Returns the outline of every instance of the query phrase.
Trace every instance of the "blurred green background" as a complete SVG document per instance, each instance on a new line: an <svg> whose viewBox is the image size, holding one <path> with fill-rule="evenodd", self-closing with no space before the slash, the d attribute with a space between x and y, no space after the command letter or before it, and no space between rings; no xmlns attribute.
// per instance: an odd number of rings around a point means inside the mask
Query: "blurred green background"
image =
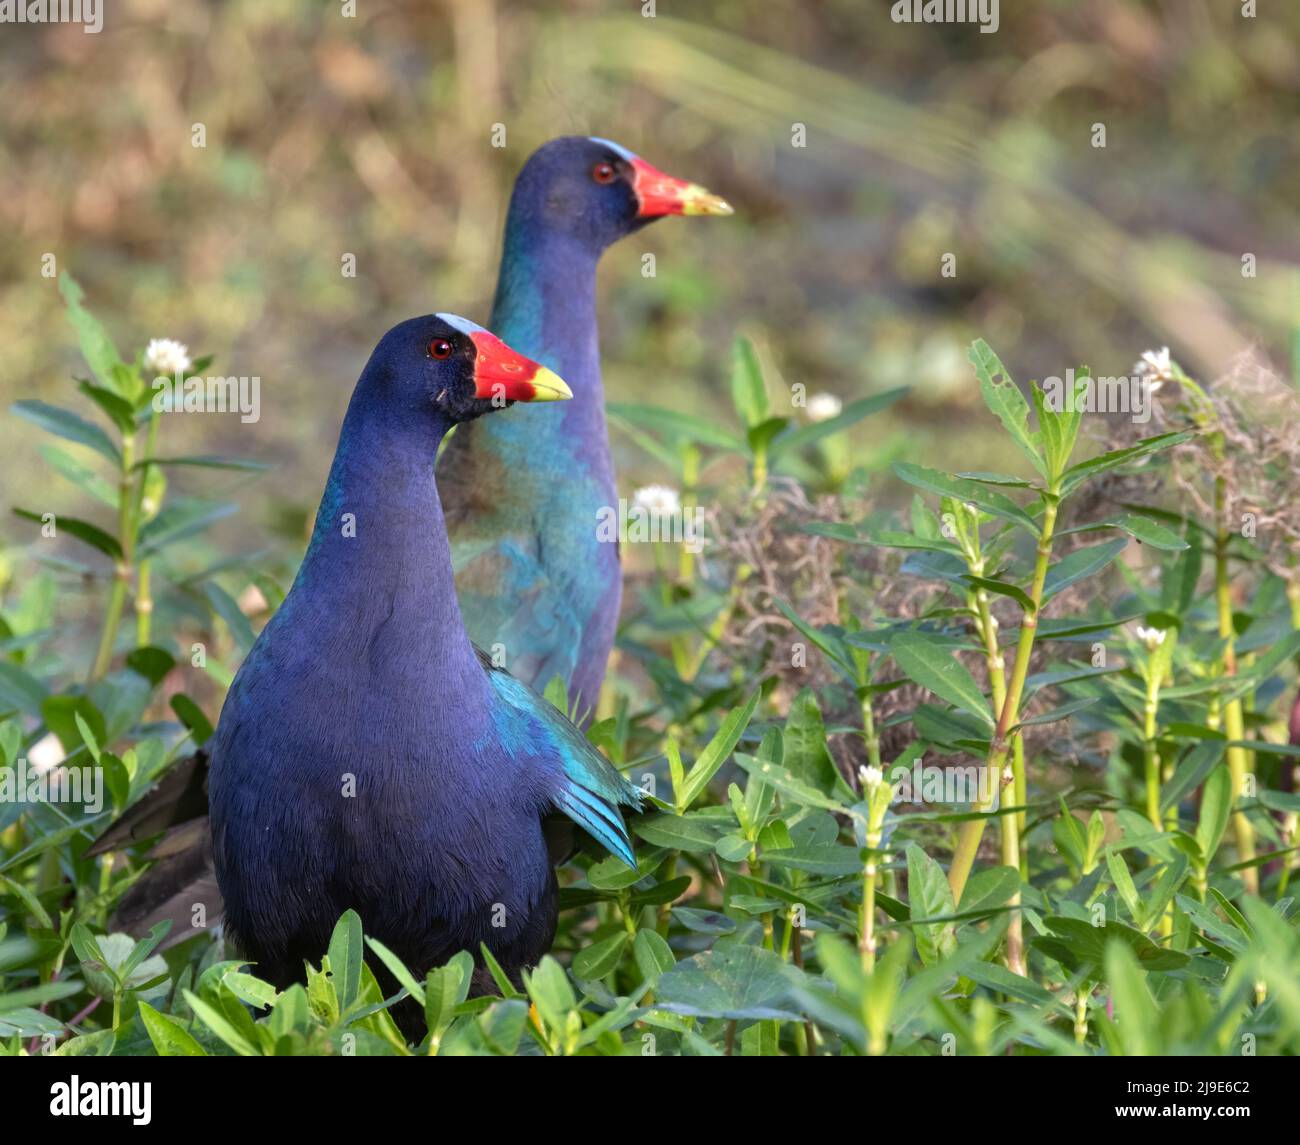
<svg viewBox="0 0 1300 1145"><path fill-rule="evenodd" d="M1299 5L1263 2L1252 19L1235 3L1041 0L1002 4L1000 29L891 23L888 0L659 0L651 19L634 0L359 2L351 19L337 0L114 0L98 36L74 26L0 26L0 398L66 401L82 365L53 280L40 276L45 253L77 278L123 350L166 335L217 357L211 372L262 377L262 421L244 426L235 415L177 419L165 427L166 452L235 453L272 463L225 534L246 552L277 533L297 539L317 500L352 383L379 334L399 319L440 308L486 318L510 182L530 151L552 135L590 132L619 140L667 171L704 183L737 206L733 220L665 220L622 243L602 263L602 337L609 396L730 417L725 388L731 338L740 329L758 333L783 380L849 398L907 383L914 395L857 430L856 446L993 466L997 444L964 355L973 336L986 336L1018 378L1047 376L1084 361L1103 374L1125 373L1144 348L1169 344L1186 367L1212 379L1250 346L1290 375L1300 294ZM63 513L86 509L78 490L51 481L37 454L40 432L5 412L0 417L4 501ZM652 459L617 439L624 490L657 477ZM6 517L0 539L22 544L36 528ZM175 480L194 493L215 480L198 472ZM956 278L939 274L946 252L956 254ZM657 255L656 277L640 274L645 252ZM206 126L206 149L192 146L193 124ZM507 147L492 147L493 125L505 124ZM343 255L356 255L356 278L341 275ZM1242 276L1244 253L1258 258L1256 277ZM1106 125L1106 148L1091 145L1096 123ZM806 126L806 147L792 145L795 124Z"/></svg>

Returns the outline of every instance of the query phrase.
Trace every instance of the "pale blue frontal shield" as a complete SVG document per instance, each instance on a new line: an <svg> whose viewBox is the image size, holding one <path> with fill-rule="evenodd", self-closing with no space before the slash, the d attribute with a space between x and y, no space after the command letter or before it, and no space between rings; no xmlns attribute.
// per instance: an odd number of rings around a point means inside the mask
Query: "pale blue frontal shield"
<svg viewBox="0 0 1300 1145"><path fill-rule="evenodd" d="M480 332L491 333L484 328L469 320L454 314L440 312L435 314L437 318L464 334L469 335Z"/></svg>
<svg viewBox="0 0 1300 1145"><path fill-rule="evenodd" d="M618 155L630 163L638 157L626 148L612 141L598 137L589 137L590 141L608 147Z"/></svg>

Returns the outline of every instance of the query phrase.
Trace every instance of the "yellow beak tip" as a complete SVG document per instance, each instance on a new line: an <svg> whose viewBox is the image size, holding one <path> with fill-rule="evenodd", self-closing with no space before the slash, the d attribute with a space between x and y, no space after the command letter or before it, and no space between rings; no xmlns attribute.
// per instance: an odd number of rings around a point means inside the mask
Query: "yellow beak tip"
<svg viewBox="0 0 1300 1145"><path fill-rule="evenodd" d="M701 188L698 193L693 195L686 200L683 211L684 215L707 216L729 216L735 214L734 209L728 201Z"/></svg>
<svg viewBox="0 0 1300 1145"><path fill-rule="evenodd" d="M536 402L567 400L573 397L572 391L559 375L543 366L530 381L534 388L534 396L532 400Z"/></svg>

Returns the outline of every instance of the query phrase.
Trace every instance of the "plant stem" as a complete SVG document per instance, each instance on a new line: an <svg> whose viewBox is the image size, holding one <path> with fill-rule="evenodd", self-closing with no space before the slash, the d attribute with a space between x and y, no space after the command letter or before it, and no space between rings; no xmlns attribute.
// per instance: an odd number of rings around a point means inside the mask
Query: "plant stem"
<svg viewBox="0 0 1300 1145"><path fill-rule="evenodd" d="M1149 670L1144 708L1144 728L1143 737L1147 816L1156 831L1164 830L1160 812L1160 797L1161 777L1160 758L1156 740L1159 682L1155 672Z"/></svg>
<svg viewBox="0 0 1300 1145"><path fill-rule="evenodd" d="M987 781L987 797L978 808L983 813L991 812L999 798L1010 747L1007 736L1017 719L1037 627L1037 615L1042 602L1043 587L1050 563L1059 499L1058 487L1054 484L1046 491L1043 520L1039 535L1035 567L1029 595L1033 607L1023 612L1012 675L991 742L986 767ZM987 819L983 816L962 823L949 872L949 881L955 903L960 904L961 895L975 860Z"/></svg>
<svg viewBox="0 0 1300 1145"><path fill-rule="evenodd" d="M146 557L139 562L135 605L137 632L136 640L137 646L145 646L150 642L153 601L151 590L151 561ZM151 416L142 460L145 464L141 468L135 506L136 528L151 515L156 506L145 506L145 495L151 471L150 463L155 455L161 414L159 410L154 410Z"/></svg>
<svg viewBox="0 0 1300 1145"><path fill-rule="evenodd" d="M865 974L869 975L874 971L876 950L875 923L875 899L877 872L875 849L879 846L879 832L874 835L868 834L867 845L871 852L864 866L863 883L863 904L859 947L862 967Z"/></svg>
<svg viewBox="0 0 1300 1145"><path fill-rule="evenodd" d="M1215 477L1214 500L1216 533L1215 556L1215 593L1219 635L1224 642L1221 663L1223 678L1236 677L1237 669L1228 562L1229 533L1226 516L1227 491L1225 477ZM1253 827L1245 813L1238 805L1242 799L1250 766L1249 755L1244 748L1231 746L1226 749L1234 805L1233 824L1239 863L1252 860L1256 853ZM1222 709L1223 729L1230 742L1245 739L1243 703L1239 697L1225 702ZM1241 869L1243 883L1248 893L1258 894L1258 870L1252 866ZM1213 445L1216 458L1222 457L1223 449L1222 433L1215 433Z"/></svg>
<svg viewBox="0 0 1300 1145"><path fill-rule="evenodd" d="M682 484L681 507L684 520L695 512L698 502L697 491L700 455L698 448L693 445L685 445L682 450ZM694 555L689 545L684 541L679 556L679 578L682 584L690 585L694 578Z"/></svg>
<svg viewBox="0 0 1300 1145"><path fill-rule="evenodd" d="M969 599L984 644L994 708L999 711L1004 707L1007 693L1004 658L998 641L996 621L992 614L988 594L983 588L971 592ZM1018 892L1008 901L1011 912L1007 931L1005 960L1008 970L1024 977L1025 969L1023 954L1023 925L1019 910L1020 896ZM1022 862L1018 814L1003 815L1000 820L1001 858L1002 864L1020 870ZM1014 737L1018 750L1013 758L1013 785L1018 780L1023 783L1023 747L1019 735ZM973 575L984 576L984 563L981 556L972 566Z"/></svg>
<svg viewBox="0 0 1300 1145"><path fill-rule="evenodd" d="M136 475L133 470L135 439L134 433L123 435L118 494L118 542L123 554L115 567L114 580L109 592L100 640L90 675L91 682L102 677L107 671L112 659L112 654L126 599L127 588L132 576L132 563L134 558L135 524L134 484Z"/></svg>

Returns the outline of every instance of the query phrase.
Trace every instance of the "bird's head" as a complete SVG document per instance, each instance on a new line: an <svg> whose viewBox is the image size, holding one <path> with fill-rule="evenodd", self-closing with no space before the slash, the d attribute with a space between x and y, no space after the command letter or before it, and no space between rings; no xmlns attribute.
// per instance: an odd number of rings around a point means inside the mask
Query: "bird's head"
<svg viewBox="0 0 1300 1145"><path fill-rule="evenodd" d="M518 177L512 208L553 230L561 230L600 250L655 219L669 215L731 215L734 209L723 199L700 186L663 173L621 145L600 138L571 136L551 140L532 154Z"/></svg>
<svg viewBox="0 0 1300 1145"><path fill-rule="evenodd" d="M441 313L408 320L389 330L378 344L364 376L371 401L386 403L402 414L425 412L452 424L468 421L516 402L556 401L573 397L569 387L556 373L517 352L484 328L453 314Z"/></svg>

